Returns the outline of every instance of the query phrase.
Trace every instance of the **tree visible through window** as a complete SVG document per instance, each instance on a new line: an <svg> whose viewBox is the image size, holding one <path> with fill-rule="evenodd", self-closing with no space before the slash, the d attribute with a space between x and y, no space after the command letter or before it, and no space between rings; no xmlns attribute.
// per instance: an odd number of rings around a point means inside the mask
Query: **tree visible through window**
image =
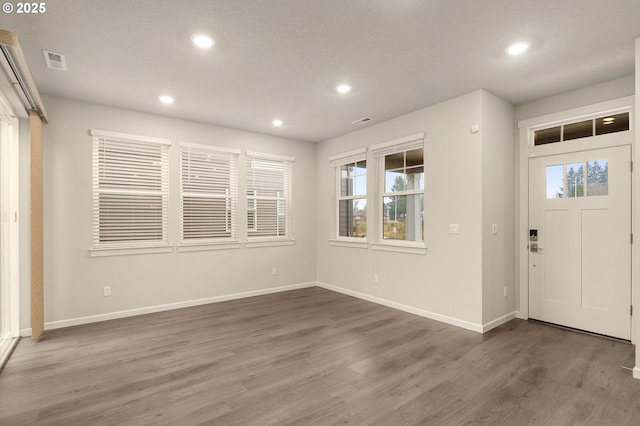
<svg viewBox="0 0 640 426"><path fill-rule="evenodd" d="M423 149L419 148L390 154L384 156L384 168L385 172L383 202L383 228L382 232L384 240L423 241L424 178Z"/></svg>

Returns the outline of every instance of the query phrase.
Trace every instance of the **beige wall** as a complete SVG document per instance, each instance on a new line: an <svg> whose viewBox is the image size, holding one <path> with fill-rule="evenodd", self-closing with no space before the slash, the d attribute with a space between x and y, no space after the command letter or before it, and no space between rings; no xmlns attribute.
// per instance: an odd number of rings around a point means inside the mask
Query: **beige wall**
<svg viewBox="0 0 640 426"><path fill-rule="evenodd" d="M511 106L484 91L477 91L329 140L317 146L317 203L319 210L317 229L318 281L343 291L433 317L480 331L484 324L513 309L513 299L503 302L502 285L513 287L513 266L508 264L508 257L491 265L496 268L487 278L495 286L499 287L499 299L492 303L495 291L487 291L485 304L492 309L485 319L483 313L483 239L486 231L483 222L483 201L497 208L487 208L486 220L491 223L498 222L504 230L494 241L500 241L502 252L510 246L508 240L513 228L512 202L513 192L509 184L501 188L493 187L491 181L513 181L512 168L501 163L513 163L509 146L513 141L513 115ZM414 134L425 132L425 242L428 249L426 255L395 253L359 248L331 246L333 206L333 174L328 163L329 156ZM378 201L370 198L367 215L369 229L380 222ZM372 194L376 185L374 168L370 166L368 191ZM449 234L449 224L460 224L460 234ZM489 180L487 194L483 196L483 180L486 176ZM493 158L494 147L508 149ZM479 125L481 130L477 134L470 131L472 125ZM488 156L484 170L482 158L485 148ZM379 284L374 283L373 274L379 275ZM494 162L502 164L493 172ZM488 264L498 257L487 257ZM369 152L369 164L373 164L373 158Z"/></svg>
<svg viewBox="0 0 640 426"><path fill-rule="evenodd" d="M134 313L149 308L241 293L266 291L278 287L315 282L315 226L316 211L313 190L315 179L315 148L312 144L230 129L46 96L44 100L50 116L50 123L44 127L45 297L45 321L48 328L107 318L115 313ZM88 250L92 242L92 139L88 132L91 128L170 139L175 142L170 151L170 196L169 237L172 244L177 245L179 237L179 166L175 141L185 141L295 157L294 176L294 236L296 240L294 246L249 248L181 253L145 254L91 258ZM28 290L22 287L21 329L29 328ZM103 286L112 286L112 296L103 298ZM278 267L278 276L272 276L273 266Z"/></svg>
<svg viewBox="0 0 640 426"><path fill-rule="evenodd" d="M487 324L515 312L515 247L514 243L515 211L515 144L514 106L487 92L482 92L482 101L482 235L483 312L483 324ZM493 224L497 225L499 232L495 235L491 234ZM506 297L503 295L506 288Z"/></svg>

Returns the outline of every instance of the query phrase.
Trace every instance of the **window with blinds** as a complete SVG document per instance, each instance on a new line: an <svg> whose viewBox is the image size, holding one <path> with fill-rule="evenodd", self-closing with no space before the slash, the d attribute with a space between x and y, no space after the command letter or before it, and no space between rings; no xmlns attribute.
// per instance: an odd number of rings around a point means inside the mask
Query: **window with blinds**
<svg viewBox="0 0 640 426"><path fill-rule="evenodd" d="M93 248L130 248L164 246L168 246L168 152L170 141L161 139L129 135L92 129L93 145Z"/></svg>
<svg viewBox="0 0 640 426"><path fill-rule="evenodd" d="M180 143L181 173L181 241L183 245L228 242L237 240L238 184L238 163L239 151L192 144Z"/></svg>
<svg viewBox="0 0 640 426"><path fill-rule="evenodd" d="M294 158L257 153L247 152L246 158L247 190L247 235L249 239L292 239L292 174Z"/></svg>

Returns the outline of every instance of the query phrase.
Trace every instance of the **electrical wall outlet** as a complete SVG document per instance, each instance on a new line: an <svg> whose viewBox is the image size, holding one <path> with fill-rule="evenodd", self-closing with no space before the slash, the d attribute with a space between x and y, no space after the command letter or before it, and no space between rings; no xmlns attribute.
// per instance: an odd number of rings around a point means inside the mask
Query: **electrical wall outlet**
<svg viewBox="0 0 640 426"><path fill-rule="evenodd" d="M111 296L111 286L104 286L103 289L103 296L106 297Z"/></svg>

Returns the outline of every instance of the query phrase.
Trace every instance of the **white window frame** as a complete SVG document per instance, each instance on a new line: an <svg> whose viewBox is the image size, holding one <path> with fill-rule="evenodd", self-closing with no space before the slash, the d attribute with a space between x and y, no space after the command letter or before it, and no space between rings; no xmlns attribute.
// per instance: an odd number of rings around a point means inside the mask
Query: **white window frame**
<svg viewBox="0 0 640 426"><path fill-rule="evenodd" d="M238 248L240 244L238 237L238 171L240 150L186 142L179 142L180 160L180 245L178 249L180 252L232 248ZM203 200L212 199L225 199L225 231L230 236L217 236L213 233L207 235L206 223L202 223L203 227L200 238L185 238L185 228L184 201L185 197L199 198ZM215 168L209 171L209 181L203 181L199 184L203 186L200 191L185 191L185 178L191 177L191 166L201 169L206 166L197 156L213 156L228 163L228 170L223 171L225 175L217 174ZM224 185L225 195L217 194L207 190L217 185L220 178L224 179L228 177L228 185Z"/></svg>
<svg viewBox="0 0 640 426"><path fill-rule="evenodd" d="M368 192L365 188L365 194L343 196L341 192L342 178L342 167L345 165L367 161L367 152L366 148L362 148L355 150L330 156L329 159L329 166L333 169L334 175L334 192L335 196L334 211L334 220L332 236L329 242L330 245L362 248L368 248L369 227L367 223L367 237L358 237L340 236L340 213L339 209L340 201L347 200L364 199L369 206L368 197ZM368 179L370 169L368 163L366 175Z"/></svg>
<svg viewBox="0 0 640 426"><path fill-rule="evenodd" d="M376 173L378 192L375 197L379 219L376 224L378 228L377 233L377 241L371 245L372 249L377 250L389 251L414 254L426 254L425 235L421 241L393 240L384 240L383 235L384 212L383 201L385 197L401 195L422 195L423 203L425 199L425 189L420 189L408 190L400 192L386 193L385 182L385 156L396 153L404 152L416 149L423 149L424 154L424 133L420 133L396 139L371 146L371 150L377 162L377 175ZM421 209L424 213L424 204ZM425 162L423 153L423 166Z"/></svg>
<svg viewBox="0 0 640 426"><path fill-rule="evenodd" d="M245 156L246 174L246 203L247 209L246 224L247 226L245 247L249 248L254 247L284 245L290 245L294 244L293 232L293 167L295 159L292 157L248 151ZM283 193L277 191L276 196L259 196L252 183L257 177L252 166L253 162L262 160L266 163L278 163L282 165L282 181L277 183L282 184ZM259 232L260 224L265 219L259 217L257 208L260 200L272 201L276 201L276 229L279 225L278 216L284 215L284 235L271 235L267 236L251 235L251 233ZM256 216L253 222L254 226L249 228L249 215L252 210ZM284 212L281 209L280 203L284 204ZM254 210L249 208L250 204L254 206Z"/></svg>
<svg viewBox="0 0 640 426"><path fill-rule="evenodd" d="M90 133L93 139L93 244L89 251L91 256L119 255L143 253L172 252L172 248L169 243L168 234L169 167L169 149L172 141L165 139L121 133L95 129L91 129ZM128 195L138 195L142 196L149 195L159 196L162 204L161 223L161 239L139 240L133 239L128 241L108 242L101 242L100 229L100 209L99 200L101 194ZM151 190L129 189L125 188L117 189L101 186L100 165L100 145L106 141L132 147L137 147L142 150L148 149L157 151L160 156L159 169L159 190Z"/></svg>
<svg viewBox="0 0 640 426"><path fill-rule="evenodd" d="M19 333L20 303L19 285L20 281L19 271L20 259L19 207L20 187L19 177L20 169L19 160L20 124L10 105L0 92L0 156L0 244L2 248L0 252L0 261L3 265L0 269L0 280L2 327L0 334L0 364L6 361L16 344Z"/></svg>

